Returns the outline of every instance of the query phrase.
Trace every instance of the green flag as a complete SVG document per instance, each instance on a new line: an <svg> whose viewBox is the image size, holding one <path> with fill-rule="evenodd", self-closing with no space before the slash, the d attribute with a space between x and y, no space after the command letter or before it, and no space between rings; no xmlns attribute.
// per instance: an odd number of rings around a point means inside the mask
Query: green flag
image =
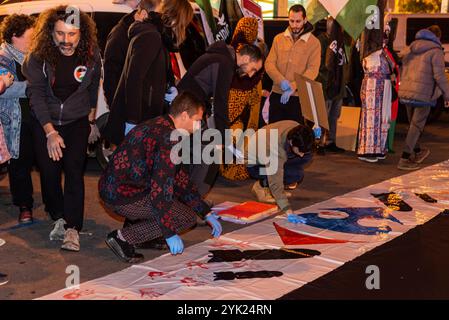
<svg viewBox="0 0 449 320"><path fill-rule="evenodd" d="M383 14L383 12L379 12L376 6L378 0L310 0L307 9L307 14L310 22L315 23L326 16L325 11L337 20L347 33L351 35L355 39L357 39L367 25L367 21L376 14Z"/></svg>
<svg viewBox="0 0 449 320"><path fill-rule="evenodd" d="M320 0L309 0L306 8L307 16L308 21L312 24L314 25L315 24L319 21L327 17L329 14L327 10L324 7L319 1Z"/></svg>
<svg viewBox="0 0 449 320"><path fill-rule="evenodd" d="M351 35L355 39L357 39L363 31L367 25L367 21L376 13L375 8L370 6L377 6L377 0L346 0L347 3L337 15L336 19L343 27L347 33ZM384 12L377 12L383 16ZM381 25L380 28L384 28Z"/></svg>

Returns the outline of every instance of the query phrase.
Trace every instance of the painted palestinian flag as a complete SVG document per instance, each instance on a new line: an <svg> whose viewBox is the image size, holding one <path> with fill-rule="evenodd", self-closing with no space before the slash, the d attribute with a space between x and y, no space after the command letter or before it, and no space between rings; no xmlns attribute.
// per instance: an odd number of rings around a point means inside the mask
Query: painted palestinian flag
<svg viewBox="0 0 449 320"><path fill-rule="evenodd" d="M328 15L330 15L336 19L347 33L355 39L357 39L363 31L369 20L373 15L375 13L370 6L376 6L378 1L379 0L310 0L306 9L309 20L312 24L314 24Z"/></svg>

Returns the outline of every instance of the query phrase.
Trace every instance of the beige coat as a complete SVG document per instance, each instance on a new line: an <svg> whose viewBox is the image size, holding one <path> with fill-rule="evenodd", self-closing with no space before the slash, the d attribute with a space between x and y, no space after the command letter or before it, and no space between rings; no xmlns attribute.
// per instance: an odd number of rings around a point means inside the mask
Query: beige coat
<svg viewBox="0 0 449 320"><path fill-rule="evenodd" d="M269 54L265 63L266 72L273 81L273 92L280 94L284 93L280 87L281 80L289 80L295 90L294 95L298 95L295 78L295 72L310 79L314 80L318 77L321 60L321 45L318 39L310 32L306 33L298 40L294 42L288 28L284 33L279 34L275 37Z"/></svg>

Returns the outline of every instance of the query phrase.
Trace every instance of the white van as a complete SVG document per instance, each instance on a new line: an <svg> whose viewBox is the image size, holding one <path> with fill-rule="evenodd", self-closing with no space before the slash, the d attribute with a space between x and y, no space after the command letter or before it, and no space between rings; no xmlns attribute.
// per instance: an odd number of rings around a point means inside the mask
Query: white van
<svg viewBox="0 0 449 320"><path fill-rule="evenodd" d="M4 17L10 14L25 14L37 16L38 14L47 9L63 4L71 4L77 6L83 11L89 13L95 21L97 26L98 38L100 48L103 50L105 45L107 36L110 31L125 14L131 12L131 8L125 5L117 4L112 4L112 0L96 0L92 1L80 0L47 0L43 1L31 1L12 3L8 0L8 4L4 4L0 5L0 20L3 20Z"/></svg>
<svg viewBox="0 0 449 320"><path fill-rule="evenodd" d="M442 31L442 39L441 39L444 49L446 62L449 63L449 14L399 14L393 13L387 15L385 20L388 21L393 33L395 35L395 39L393 45L394 50L398 53L402 51L414 41L416 33L420 30L428 27L432 25L438 25Z"/></svg>

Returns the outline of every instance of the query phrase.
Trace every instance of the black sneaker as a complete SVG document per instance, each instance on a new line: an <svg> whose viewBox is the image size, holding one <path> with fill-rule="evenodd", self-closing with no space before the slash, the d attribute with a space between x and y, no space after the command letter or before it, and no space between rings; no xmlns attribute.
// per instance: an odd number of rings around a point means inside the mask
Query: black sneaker
<svg viewBox="0 0 449 320"><path fill-rule="evenodd" d="M133 246L125 241L122 241L118 236L117 230L112 231L114 232L109 233L105 242L114 253L121 259L126 262L134 264L139 263L143 261L144 257L143 255L135 252L134 246Z"/></svg>
<svg viewBox="0 0 449 320"><path fill-rule="evenodd" d="M152 240L137 244L133 245L135 249L150 249L161 250L161 251L165 250L169 250L169 248L166 242L165 238L161 237ZM138 222L139 222L139 220L135 221L130 221L132 220L125 219L123 226L123 228L129 227L130 226Z"/></svg>
<svg viewBox="0 0 449 320"><path fill-rule="evenodd" d="M8 283L9 279L8 281L8 276L5 274L0 273L0 286Z"/></svg>
<svg viewBox="0 0 449 320"><path fill-rule="evenodd" d="M328 144L325 148L325 149L327 152L336 153L344 153L345 151L345 150L339 147L334 143L332 143Z"/></svg>
<svg viewBox="0 0 449 320"><path fill-rule="evenodd" d="M152 240L137 244L134 245L134 248L139 249L152 249L164 251L165 250L169 250L169 248L165 239L166 238L161 237Z"/></svg>

